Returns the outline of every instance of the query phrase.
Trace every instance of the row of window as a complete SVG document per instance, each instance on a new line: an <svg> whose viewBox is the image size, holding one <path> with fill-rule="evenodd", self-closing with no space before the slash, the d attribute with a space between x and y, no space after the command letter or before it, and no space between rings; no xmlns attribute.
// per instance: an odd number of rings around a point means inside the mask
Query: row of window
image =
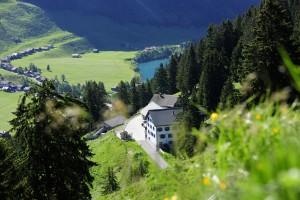
<svg viewBox="0 0 300 200"><path fill-rule="evenodd" d="M167 135L168 138L172 138L174 136L172 134L160 134L160 138L162 139L166 138L166 135ZM149 134L155 138L155 134L148 130L148 134Z"/></svg>
<svg viewBox="0 0 300 200"><path fill-rule="evenodd" d="M148 134L149 134L155 138L155 134L151 132L148 130Z"/></svg>
<svg viewBox="0 0 300 200"><path fill-rule="evenodd" d="M161 134L160 137L162 139L163 139L167 136L165 134ZM173 137L172 134L167 134L168 138L172 138Z"/></svg>

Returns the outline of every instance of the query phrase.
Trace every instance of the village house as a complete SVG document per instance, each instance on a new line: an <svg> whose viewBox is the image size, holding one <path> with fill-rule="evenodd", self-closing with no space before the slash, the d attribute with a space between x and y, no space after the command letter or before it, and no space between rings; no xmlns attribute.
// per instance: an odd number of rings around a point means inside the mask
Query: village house
<svg viewBox="0 0 300 200"><path fill-rule="evenodd" d="M0 88L8 87L11 83L12 82L2 80L1 82L0 80Z"/></svg>
<svg viewBox="0 0 300 200"><path fill-rule="evenodd" d="M117 92L118 90L118 86L112 86L111 89L112 91Z"/></svg>
<svg viewBox="0 0 300 200"><path fill-rule="evenodd" d="M6 57L2 58L1 62L6 63L8 63L10 60L10 56L4 56Z"/></svg>
<svg viewBox="0 0 300 200"><path fill-rule="evenodd" d="M169 108L177 107L178 98L180 98L176 95L159 94L154 94L154 95L150 101L151 102L153 102L160 106L160 107Z"/></svg>
<svg viewBox="0 0 300 200"><path fill-rule="evenodd" d="M9 132L1 130L0 131L0 137L4 138L9 139L11 138L11 134L10 136Z"/></svg>
<svg viewBox="0 0 300 200"><path fill-rule="evenodd" d="M47 51L51 49L47 46L45 47L41 47L42 52L43 51Z"/></svg>
<svg viewBox="0 0 300 200"><path fill-rule="evenodd" d="M29 92L31 88L32 87L24 87L23 90L25 92Z"/></svg>
<svg viewBox="0 0 300 200"><path fill-rule="evenodd" d="M99 49L93 49L93 53L99 53Z"/></svg>
<svg viewBox="0 0 300 200"><path fill-rule="evenodd" d="M176 116L183 111L181 110L183 109L175 108L165 108L167 109L149 110L146 116L146 131L145 136L147 141L148 141L155 145L157 149L162 148L164 149L168 147L173 149L174 138L176 138L176 133L177 135L178 131L176 124Z"/></svg>
<svg viewBox="0 0 300 200"><path fill-rule="evenodd" d="M72 58L80 58L81 57L80 54L72 54Z"/></svg>

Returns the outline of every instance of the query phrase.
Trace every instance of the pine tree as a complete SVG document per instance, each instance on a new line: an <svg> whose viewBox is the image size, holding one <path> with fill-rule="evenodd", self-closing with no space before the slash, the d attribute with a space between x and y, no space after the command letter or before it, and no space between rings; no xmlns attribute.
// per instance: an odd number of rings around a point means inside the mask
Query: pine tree
<svg viewBox="0 0 300 200"><path fill-rule="evenodd" d="M120 100L127 105L131 104L130 103L130 98L128 88L126 84L124 83L126 82L120 81L120 83L118 85L118 91L117 96L119 99Z"/></svg>
<svg viewBox="0 0 300 200"><path fill-rule="evenodd" d="M256 26L254 30L254 39L251 43L246 45L243 51L244 60L243 71L240 78L245 79L248 74L255 73L257 78L251 82L252 91L248 92L246 96L250 96L254 94L264 94L267 88L270 88L272 92L290 85L290 80L288 74L279 69L279 67L282 63L278 50L281 46L291 55L294 60L298 60L295 55L297 51L294 42L291 38L293 31L290 22L291 20L285 9L284 11L277 1L268 0L264 0L259 10Z"/></svg>
<svg viewBox="0 0 300 200"><path fill-rule="evenodd" d="M131 114L135 114L138 110L140 107L139 96L138 91L136 85L136 80L134 77L131 81L130 86L130 98L131 110Z"/></svg>
<svg viewBox="0 0 300 200"><path fill-rule="evenodd" d="M7 199L12 199L13 197L12 192L13 194L13 187L14 183L12 181L12 174L16 173L13 167L13 156L12 158L13 153L13 149L9 148L9 146L8 141L5 140L0 138L0 199L6 200Z"/></svg>
<svg viewBox="0 0 300 200"><path fill-rule="evenodd" d="M45 81L42 86L38 86L24 95L14 115L16 116L10 123L15 134L15 140L14 147L18 155L18 161L16 178L18 178L15 187L15 199L78 199L90 199L91 197L89 192L93 178L90 174L89 169L95 164L88 158L92 155L82 137L86 134L85 129L86 114L82 103L76 100L64 97L54 92L54 87L51 82Z"/></svg>
<svg viewBox="0 0 300 200"><path fill-rule="evenodd" d="M183 95L189 95L192 93L195 88L197 83L198 83L200 74L200 69L198 65L197 64L195 49L194 45L191 45L189 49L183 54L182 58L179 63L177 78L177 88L181 91Z"/></svg>
<svg viewBox="0 0 300 200"><path fill-rule="evenodd" d="M178 92L178 90L176 86L176 78L178 69L177 68L178 63L177 59L175 55L172 55L170 58L169 63L166 70L167 70L168 81L169 85L168 92L170 94L174 94Z"/></svg>
<svg viewBox="0 0 300 200"><path fill-rule="evenodd" d="M156 69L153 80L153 85L155 93L160 93L164 94L168 93L168 88L169 88L168 84L167 72L162 63L161 63L159 67Z"/></svg>
<svg viewBox="0 0 300 200"><path fill-rule="evenodd" d="M217 108L220 98L222 89L229 73L229 69L227 69L225 63L226 63L226 59L225 53L224 51L220 53L215 50L213 51L207 51L205 55L204 62L204 67L200 80L198 96L200 103L200 105L204 107L209 110L213 110Z"/></svg>
<svg viewBox="0 0 300 200"><path fill-rule="evenodd" d="M101 82L98 83L98 84L94 81L88 81L87 83L86 81L86 86L83 95L83 101L87 104L89 112L93 117L94 121L102 120L103 117L101 113L106 109L105 100L106 91L103 83Z"/></svg>
<svg viewBox="0 0 300 200"><path fill-rule="evenodd" d="M149 100L147 97L148 95L147 96L147 92L146 88L145 83L142 83L138 88L139 102L139 106L140 108L144 107L148 104Z"/></svg>
<svg viewBox="0 0 300 200"><path fill-rule="evenodd" d="M102 190L102 194L104 195L112 193L119 190L120 189L119 182L118 184L117 179L113 170L111 167L108 167L107 172Z"/></svg>

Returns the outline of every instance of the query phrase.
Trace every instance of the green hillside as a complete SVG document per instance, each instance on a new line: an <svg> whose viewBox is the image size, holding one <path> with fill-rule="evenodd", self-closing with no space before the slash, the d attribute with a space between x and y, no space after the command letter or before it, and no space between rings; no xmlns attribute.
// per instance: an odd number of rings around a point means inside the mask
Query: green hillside
<svg viewBox="0 0 300 200"><path fill-rule="evenodd" d="M61 30L48 16L43 10L31 4L18 2L12 0L10 1L0 2L0 47L1 45L0 54L0 58L10 53L16 52L24 50L28 48L38 47L47 45L51 43L61 46L65 51L70 52L74 49L84 51L90 48L89 43L85 39L78 37L71 33Z"/></svg>
<svg viewBox="0 0 300 200"><path fill-rule="evenodd" d="M9 120L13 119L14 115L11 113L16 110L18 101L19 101L19 97L24 93L9 93L0 91L0 98L1 96L0 105L0 130L9 130L11 127L8 122ZM0 72L1 74L1 70Z"/></svg>

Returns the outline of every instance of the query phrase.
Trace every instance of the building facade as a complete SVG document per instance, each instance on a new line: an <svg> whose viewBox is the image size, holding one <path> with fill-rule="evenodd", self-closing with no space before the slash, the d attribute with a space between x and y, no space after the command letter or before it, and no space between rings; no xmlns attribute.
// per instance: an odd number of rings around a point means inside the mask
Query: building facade
<svg viewBox="0 0 300 200"><path fill-rule="evenodd" d="M149 110L149 111L146 117L146 132L145 136L148 141L155 145L157 149L162 148L167 146L171 148L173 147L174 141L175 138L178 133L178 130L176 124L176 115L181 112L182 112L182 110L177 108L171 108L173 109L153 110Z"/></svg>

